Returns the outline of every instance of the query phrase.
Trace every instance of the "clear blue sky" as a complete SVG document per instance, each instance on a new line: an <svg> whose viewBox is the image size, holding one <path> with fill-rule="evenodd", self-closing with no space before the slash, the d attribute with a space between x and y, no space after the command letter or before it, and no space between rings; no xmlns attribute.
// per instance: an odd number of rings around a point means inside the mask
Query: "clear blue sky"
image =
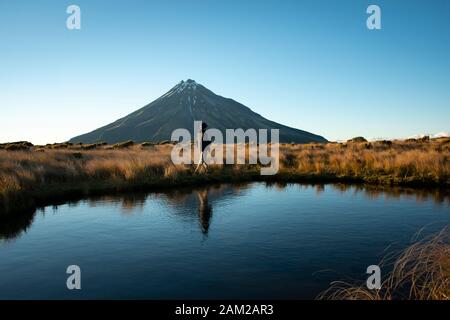
<svg viewBox="0 0 450 320"><path fill-rule="evenodd" d="M325 136L329 139L345 139L359 135L374 138L405 137L420 133L435 133L450 130L450 1L378 1L286 1L206 0L184 1L100 1L96 0L20 1L0 0L0 141L25 140L40 143L63 141L111 122L156 99L181 80L191 78L219 94L237 100L269 119ZM378 4L382 11L382 30L371 31L366 28L366 10L369 4ZM66 27L66 7L74 3L81 7L81 30L70 31Z"/></svg>

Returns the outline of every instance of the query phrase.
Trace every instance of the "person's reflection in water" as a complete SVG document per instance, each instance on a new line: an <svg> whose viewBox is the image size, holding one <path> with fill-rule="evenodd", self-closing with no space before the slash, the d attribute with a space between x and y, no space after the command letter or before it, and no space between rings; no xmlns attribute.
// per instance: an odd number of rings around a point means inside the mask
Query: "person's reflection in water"
<svg viewBox="0 0 450 320"><path fill-rule="evenodd" d="M199 211L199 218L201 229L203 234L207 236L209 228L212 214L212 208L208 201L208 192L205 188L205 190L197 191L197 196L199 200L198 213Z"/></svg>

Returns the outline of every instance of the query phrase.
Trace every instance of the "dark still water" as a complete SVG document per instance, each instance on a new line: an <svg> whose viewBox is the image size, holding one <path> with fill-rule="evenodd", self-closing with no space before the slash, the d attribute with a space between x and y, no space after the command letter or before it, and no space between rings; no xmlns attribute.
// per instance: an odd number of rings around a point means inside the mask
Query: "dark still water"
<svg viewBox="0 0 450 320"><path fill-rule="evenodd" d="M419 191L392 189L381 191L359 187L336 185L311 186L295 184L287 185L255 183L244 185L223 185L163 194L131 195L91 199L44 209L16 220L0 221L0 298L22 299L27 298L51 299L92 298L204 299L229 298L311 299L328 287L330 281L351 278L365 282L367 266L378 263L385 254L384 250L389 246L391 251L405 248L419 229L426 226L424 233L437 231L450 223L450 201L445 191ZM66 267L77 264L81 269L81 290L68 290L66 286Z"/></svg>

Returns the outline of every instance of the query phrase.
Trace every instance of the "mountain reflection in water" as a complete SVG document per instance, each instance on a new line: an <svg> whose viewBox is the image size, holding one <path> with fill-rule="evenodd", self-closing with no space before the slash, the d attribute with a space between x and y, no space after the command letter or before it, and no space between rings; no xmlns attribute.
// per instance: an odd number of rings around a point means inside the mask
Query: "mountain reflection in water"
<svg viewBox="0 0 450 320"><path fill-rule="evenodd" d="M184 188L158 193L127 193L120 195L93 197L82 200L69 200L64 203L70 206L76 206L81 202L85 202L91 207L96 207L105 202L120 206L122 214L129 215L138 214L143 211L147 201L151 201L157 197L164 200L168 206L174 208L175 215L179 218L192 223L198 223L200 232L207 237L212 222L214 205L231 197L236 198L241 194L245 194L246 190L251 187L252 183L243 183L239 184L222 184L193 188ZM332 188L342 194L351 193L355 194L362 193L368 199L377 199L382 197L392 200L398 200L402 198L415 199L416 203L432 200L438 205L450 205L450 196L448 190L442 189L419 189L396 187L387 188L375 186L340 184L329 184ZM19 237L30 228L37 214L45 215L50 208L54 211L58 211L58 203L54 205L6 217L0 216L0 241L10 241ZM316 194L320 195L325 189L325 184L294 184L302 189L315 188ZM281 193L291 183L265 183L265 188L273 188Z"/></svg>

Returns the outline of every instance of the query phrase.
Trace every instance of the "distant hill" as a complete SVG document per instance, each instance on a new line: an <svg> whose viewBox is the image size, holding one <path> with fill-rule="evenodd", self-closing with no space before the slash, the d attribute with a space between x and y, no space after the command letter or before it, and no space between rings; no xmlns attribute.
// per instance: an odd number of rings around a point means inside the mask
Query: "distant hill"
<svg viewBox="0 0 450 320"><path fill-rule="evenodd" d="M85 134L72 138L70 142L75 143L79 142L90 143L101 141L112 143L128 140L139 142L149 141L156 142L170 139L173 131L178 128L187 128L193 136L193 120L201 120L207 123L210 128L216 128L225 133L225 129L234 129L241 128L245 130L250 128L259 129L280 129L280 142L289 142L302 143L317 142L322 143L328 141L321 136L280 124L269 120L254 112L249 108L231 99L217 95L205 87L192 80L187 80L179 83L164 95L142 108L112 123Z"/></svg>

